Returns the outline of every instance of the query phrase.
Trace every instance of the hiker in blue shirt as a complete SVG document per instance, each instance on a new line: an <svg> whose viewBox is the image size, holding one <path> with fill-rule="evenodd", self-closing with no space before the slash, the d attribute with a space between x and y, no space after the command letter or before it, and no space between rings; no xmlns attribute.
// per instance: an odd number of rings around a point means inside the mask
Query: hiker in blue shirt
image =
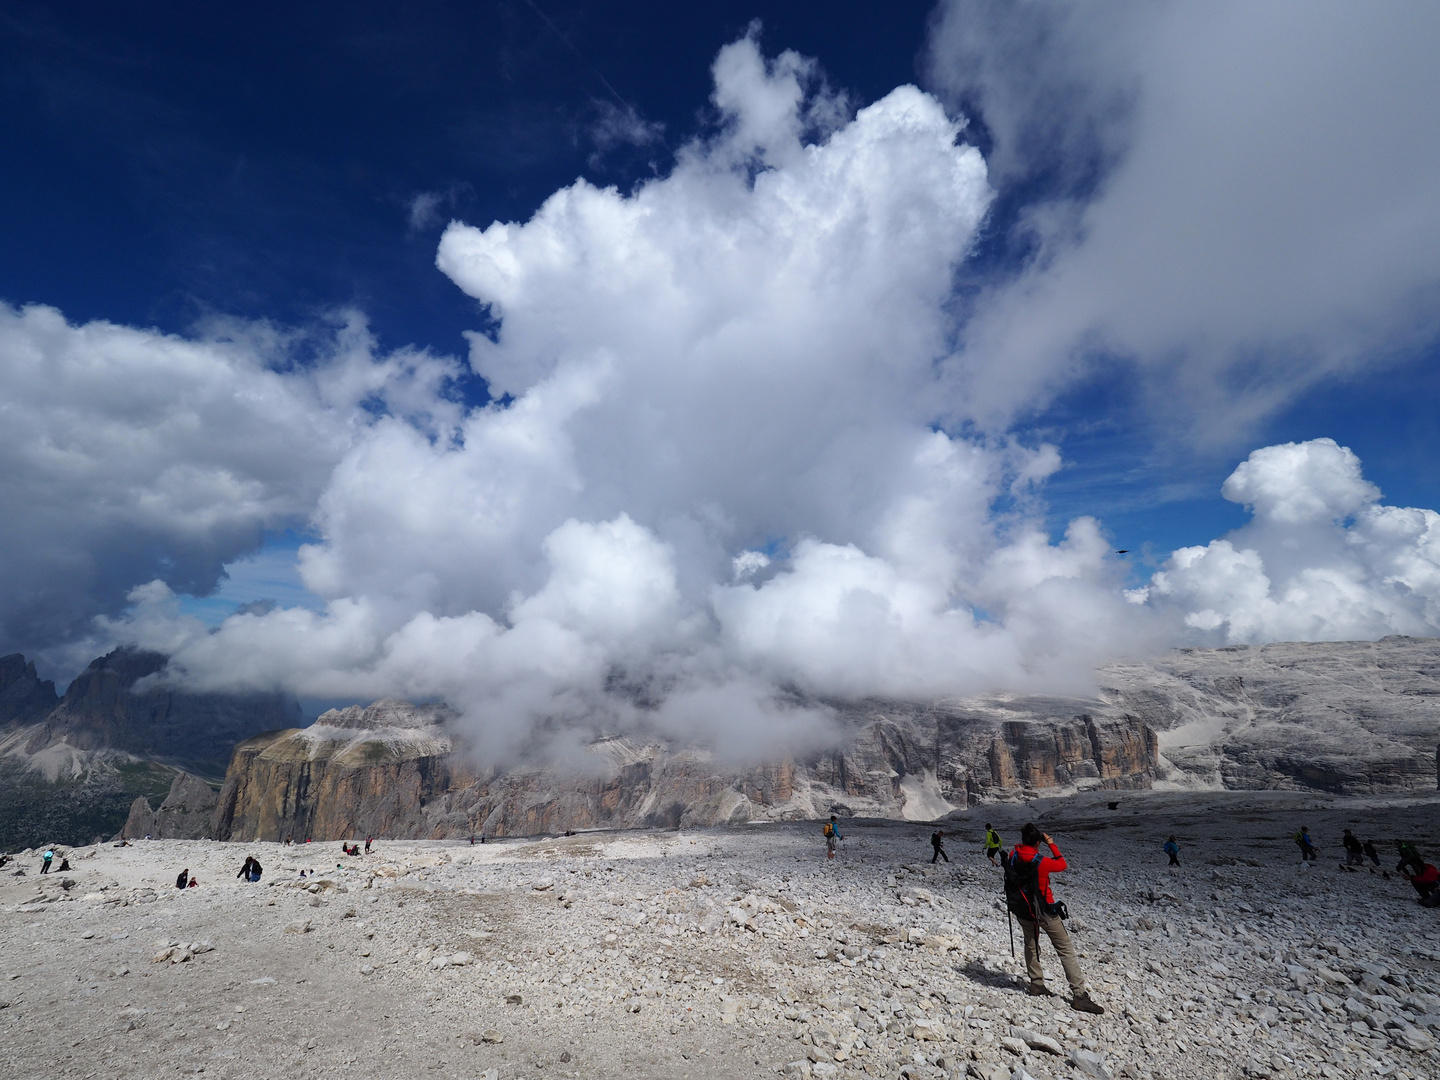
<svg viewBox="0 0 1440 1080"><path fill-rule="evenodd" d="M1295 842L1301 849L1303 863L1310 863L1315 859L1317 852L1309 835L1307 826L1303 825L1295 837Z"/></svg>
<svg viewBox="0 0 1440 1080"><path fill-rule="evenodd" d="M1180 849L1176 838L1172 833L1162 848L1169 857L1169 866L1180 866L1178 855Z"/></svg>

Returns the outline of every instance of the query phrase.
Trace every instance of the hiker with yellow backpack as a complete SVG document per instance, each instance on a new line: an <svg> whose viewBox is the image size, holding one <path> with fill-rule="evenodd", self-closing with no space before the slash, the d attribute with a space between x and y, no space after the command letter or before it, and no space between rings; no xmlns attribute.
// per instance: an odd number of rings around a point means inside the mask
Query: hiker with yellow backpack
<svg viewBox="0 0 1440 1080"><path fill-rule="evenodd" d="M828 822L824 824L822 831L826 841L827 859L834 859L838 841L843 839L839 830L837 816L832 814Z"/></svg>

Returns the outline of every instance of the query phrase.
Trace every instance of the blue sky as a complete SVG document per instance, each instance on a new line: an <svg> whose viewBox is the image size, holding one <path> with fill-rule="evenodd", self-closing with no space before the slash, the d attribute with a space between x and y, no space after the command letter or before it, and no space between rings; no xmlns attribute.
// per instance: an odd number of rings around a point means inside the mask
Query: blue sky
<svg viewBox="0 0 1440 1080"><path fill-rule="evenodd" d="M838 3L817 20L813 4L705 5L691 9L660 3L348 4L343 10L263 3L234 20L175 3L122 11L106 4L10 4L0 23L0 46L6 59L0 127L11 162L0 177L5 242L0 295L12 303L54 303L75 320L100 318L182 332L211 311L302 324L335 305L360 305L387 346L413 343L455 353L477 307L433 268L435 240L450 215L478 223L527 218L550 193L580 175L624 187L672 164L666 146L601 148L590 131L618 94L678 146L696 132L710 92L709 65L717 49L761 17L775 45L822 58L832 81L867 102L916 77L930 5ZM443 195L433 222L412 231L409 206L424 191Z"/></svg>
<svg viewBox="0 0 1440 1080"><path fill-rule="evenodd" d="M0 16L0 283L13 445L4 446L11 522L0 540L20 582L0 597L0 646L40 654L58 670L127 636L183 651L191 640L132 593L154 579L211 628L251 601L275 600L278 611L235 624L262 658L288 630L322 641L354 603L387 656L425 619L470 619L501 637L531 612L575 611L582 566L642 550L669 568L678 607L714 627L714 646L745 667L770 614L801 618L827 589L875 597L903 624L907 583L928 582L934 612L968 610L1002 637L1035 617L1005 610L1023 581L1084 579L1100 591L1046 616L1052 628L1140 586L1169 630L1115 629L1114 640L1215 641L1426 630L1428 585L1377 562L1337 567L1335 551L1376 549L1378 533L1288 536L1282 489L1316 484L1324 531L1394 507L1440 507L1440 258L1436 79L1422 47L1436 20L1423 4L1372 13L1320 4L1297 21L1280 5L1099 4L1090 17L1056 4L556 4L514 3L249 7L241 17L182 5L10 4ZM752 293L733 285L804 247L744 250L748 226L826 230L823 219L764 219L763 176L807 185L802 155L868 132L895 139L946 118L966 125L940 158L911 143L851 161L871 202L834 257ZM253 680L335 699L381 691L444 697L448 685L348 652L302 676L259 664ZM575 455L568 472L539 473L490 447L564 376L585 403L525 436ZM1247 609L1221 570L1183 584L1171 552L1232 535L1264 564L1265 613ZM588 301L646 262L585 271L615 254L595 237L642 207L650 254L673 269L608 305ZM715 362L716 338L686 339L682 315L720 295L722 323L761 335L727 356L729 381L666 381ZM869 267L858 237L881 213L931 215L916 241ZM919 491L949 508L927 525L950 560L942 571L894 539ZM1286 584L1338 577L1373 599L1374 618L1348 624L1318 600ZM1026 682L1064 648L1017 637L1002 681ZM734 251L690 264L689 233L722 218L734 225ZM944 437L950 480L906 463L927 430ZM748 581L744 612L724 569L748 548L771 560ZM1393 565L1431 565L1423 514ZM619 190L569 218L546 199L587 199L579 179ZM853 263L858 276L812 313L803 297ZM775 677L831 690L809 652ZM1024 563L1036 524L1050 547L1006 586L996 568ZM711 186L738 174L751 185L749 210ZM1262 447L1303 447L1259 460L1221 496L1228 476ZM794 385L746 366L757 354L793 368ZM953 169L953 189L885 169ZM915 694L950 687L917 661ZM773 467L808 480L793 489L763 474ZM904 634L945 635L926 615ZM675 316L673 340L644 330ZM563 252L569 278L538 252Z"/></svg>
<svg viewBox="0 0 1440 1080"><path fill-rule="evenodd" d="M864 104L903 82L927 81L923 54L935 5L836 3L817 18L813 4L453 4L360 4L339 12L263 4L241 20L218 20L187 5L148 5L138 12L101 4L15 4L0 23L0 46L7 59L0 122L11 163L0 175L0 296L13 304L52 303L74 320L101 318L182 333L214 312L302 325L337 305L361 306L382 343L460 352L460 333L475 326L476 305L433 268L435 236L449 215L477 223L526 218L551 191L579 176L624 187L671 165L665 146L598 148L590 130L615 92L677 145L695 132L708 102L708 64L716 48L759 17L769 44L818 58L830 82ZM1049 488L1057 524L1078 513L1098 514L1124 546L1161 551L1204 540L1240 523L1244 512L1218 497L1219 483L1249 447L1227 446L1201 458L1168 454L1123 391L1099 378L1056 407L1056 416L1079 411L1098 424L1082 434L1068 428L1061 445L1070 465ZM1440 358L1432 345L1362 378L1327 380L1266 420L1255 438L1273 443L1329 435L1354 448L1392 502L1440 505L1440 471L1417 466L1440 455L1440 421L1430 403L1440 387ZM422 191L443 195L433 222L411 229L409 204ZM1009 245L995 238L984 256L1003 265ZM969 133L985 148L983 124Z"/></svg>

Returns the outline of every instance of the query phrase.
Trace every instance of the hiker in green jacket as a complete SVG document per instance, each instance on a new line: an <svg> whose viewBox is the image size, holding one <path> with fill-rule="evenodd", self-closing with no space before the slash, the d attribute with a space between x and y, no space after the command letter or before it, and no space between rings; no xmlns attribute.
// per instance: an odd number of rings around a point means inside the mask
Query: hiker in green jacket
<svg viewBox="0 0 1440 1080"><path fill-rule="evenodd" d="M999 833L995 831L990 823L986 823L985 845L984 852L992 865L997 865L997 858L1003 846Z"/></svg>

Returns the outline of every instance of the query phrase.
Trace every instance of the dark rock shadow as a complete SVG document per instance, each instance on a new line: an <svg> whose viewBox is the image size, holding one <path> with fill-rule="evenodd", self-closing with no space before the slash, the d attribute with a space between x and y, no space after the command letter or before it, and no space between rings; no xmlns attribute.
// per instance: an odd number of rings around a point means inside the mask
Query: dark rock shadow
<svg viewBox="0 0 1440 1080"><path fill-rule="evenodd" d="M1025 984L1022 978L1008 972L996 970L979 960L973 960L955 969L956 973L963 976L973 982L996 989L1022 990Z"/></svg>

